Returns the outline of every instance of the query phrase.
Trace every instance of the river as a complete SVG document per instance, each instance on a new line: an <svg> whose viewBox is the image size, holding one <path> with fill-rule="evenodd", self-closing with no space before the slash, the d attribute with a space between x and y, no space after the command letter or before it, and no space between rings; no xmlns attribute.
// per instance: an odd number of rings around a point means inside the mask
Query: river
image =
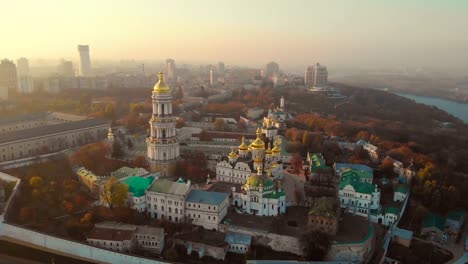
<svg viewBox="0 0 468 264"><path fill-rule="evenodd" d="M443 110L462 120L466 123L468 123L468 104L465 104L439 98L431 97L420 96L402 93L394 93L406 98L411 99L419 103L438 107L438 108Z"/></svg>

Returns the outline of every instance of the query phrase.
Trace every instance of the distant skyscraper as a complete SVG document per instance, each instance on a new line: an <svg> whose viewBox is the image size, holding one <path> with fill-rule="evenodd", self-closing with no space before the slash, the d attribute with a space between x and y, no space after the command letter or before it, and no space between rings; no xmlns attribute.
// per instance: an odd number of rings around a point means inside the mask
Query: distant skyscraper
<svg viewBox="0 0 468 264"><path fill-rule="evenodd" d="M17 80L17 72L15 64L11 61L7 59L3 59L0 64L0 87L2 87L10 90L11 91L16 91L18 83Z"/></svg>
<svg viewBox="0 0 468 264"><path fill-rule="evenodd" d="M21 58L17 60L17 82L18 80L17 88L18 92L25 93L32 93L33 91L33 82L29 72L29 63L27 59L25 58Z"/></svg>
<svg viewBox="0 0 468 264"><path fill-rule="evenodd" d="M23 57L17 60L17 75L20 76L29 76L29 63L27 59Z"/></svg>
<svg viewBox="0 0 468 264"><path fill-rule="evenodd" d="M223 62L219 62L218 65L218 73L220 76L224 76L225 72L225 64Z"/></svg>
<svg viewBox="0 0 468 264"><path fill-rule="evenodd" d="M323 87L327 86L328 82L328 74L327 67L325 66L320 65L320 63L316 63L315 65L308 66L305 71L304 82L306 88L317 87Z"/></svg>
<svg viewBox="0 0 468 264"><path fill-rule="evenodd" d="M214 82L214 70L212 69L210 69L210 86L213 86Z"/></svg>
<svg viewBox="0 0 468 264"><path fill-rule="evenodd" d="M173 80L175 77L176 72L176 68L174 59L167 59L166 61L167 75L167 79L169 80Z"/></svg>
<svg viewBox="0 0 468 264"><path fill-rule="evenodd" d="M308 87L313 86L314 82L315 70L313 65L309 66L308 66L305 71L304 82L306 88L310 88Z"/></svg>
<svg viewBox="0 0 468 264"><path fill-rule="evenodd" d="M314 86L315 87L323 87L327 86L328 82L328 74L327 67L325 66L323 66L318 63L316 63L315 67Z"/></svg>
<svg viewBox="0 0 468 264"><path fill-rule="evenodd" d="M75 75L74 68L73 70L73 65L72 61L63 60L63 58L60 63L57 67L57 71L60 76L67 77L74 77Z"/></svg>
<svg viewBox="0 0 468 264"><path fill-rule="evenodd" d="M89 46L87 45L78 45L78 49L80 57L80 75L83 76L90 76L91 74L91 64L89 50Z"/></svg>
<svg viewBox="0 0 468 264"><path fill-rule="evenodd" d="M280 75L279 74L279 65L275 62L271 62L266 65L265 73L266 77L271 77Z"/></svg>

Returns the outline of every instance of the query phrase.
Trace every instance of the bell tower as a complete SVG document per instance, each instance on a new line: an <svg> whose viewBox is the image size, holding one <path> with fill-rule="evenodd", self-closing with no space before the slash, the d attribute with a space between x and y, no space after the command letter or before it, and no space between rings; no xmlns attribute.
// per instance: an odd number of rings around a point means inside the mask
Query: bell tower
<svg viewBox="0 0 468 264"><path fill-rule="evenodd" d="M179 144L177 140L175 124L176 124L177 117L173 115L172 106L172 99L171 90L164 80L164 76L160 71L159 76L159 80L154 87L152 94L152 108L153 106L152 116L149 122L150 126L150 135L147 139L147 157L150 164L151 171L160 172L161 176L173 176L174 174L176 161L179 156Z"/></svg>

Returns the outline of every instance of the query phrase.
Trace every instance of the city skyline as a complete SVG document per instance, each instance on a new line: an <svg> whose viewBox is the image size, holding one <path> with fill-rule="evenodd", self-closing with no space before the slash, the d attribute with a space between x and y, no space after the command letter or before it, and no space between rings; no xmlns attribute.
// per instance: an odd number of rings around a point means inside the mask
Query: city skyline
<svg viewBox="0 0 468 264"><path fill-rule="evenodd" d="M461 1L413 1L409 3L402 1L295 1L287 5L280 1L259 1L252 3L242 1L235 3L210 1L192 2L170 1L121 1L117 3L104 1L93 3L82 1L74 4L51 0L39 3L31 1L11 1L6 4L5 13L0 20L3 25L15 20L15 27L6 28L2 35L0 51L1 56L13 59L22 57L55 59L64 58L77 58L75 45L82 44L90 45L94 60L118 60L125 59L148 60L162 60L173 57L178 61L197 63L224 61L228 64L262 67L269 61L276 61L283 67L304 67L316 61L329 65L384 66L404 65L409 66L431 66L445 64L455 67L466 67L468 39L464 25L468 24L468 19L465 15L468 3ZM29 19L17 19L17 13ZM112 3L112 13L108 8ZM35 45L30 45L33 38Z"/></svg>

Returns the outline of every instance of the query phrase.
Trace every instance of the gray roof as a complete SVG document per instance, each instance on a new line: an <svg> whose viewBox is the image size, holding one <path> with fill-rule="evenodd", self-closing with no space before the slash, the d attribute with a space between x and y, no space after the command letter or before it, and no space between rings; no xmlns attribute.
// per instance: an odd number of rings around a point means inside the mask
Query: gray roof
<svg viewBox="0 0 468 264"><path fill-rule="evenodd" d="M226 193L216 192L212 192L200 190L192 190L189 194L186 201L188 202L199 203L215 205L219 205L225 200L226 200L229 195Z"/></svg>
<svg viewBox="0 0 468 264"><path fill-rule="evenodd" d="M146 192L151 192L168 194L180 196L186 196L190 189L190 184L186 183L183 183L175 182L163 179L158 179L153 182L153 183Z"/></svg>
<svg viewBox="0 0 468 264"><path fill-rule="evenodd" d="M60 133L91 127L103 125L110 125L110 122L100 119L95 118L91 119L88 119L77 121L51 125L33 128L15 131L5 133L1 134L0 139L0 144L6 143L8 142L17 141L54 134Z"/></svg>
<svg viewBox="0 0 468 264"><path fill-rule="evenodd" d="M51 113L47 112L42 112L38 113L35 113L23 115L19 115L8 117L2 117L0 120L0 125L4 125L9 124L21 122L38 120L43 119L49 115Z"/></svg>

